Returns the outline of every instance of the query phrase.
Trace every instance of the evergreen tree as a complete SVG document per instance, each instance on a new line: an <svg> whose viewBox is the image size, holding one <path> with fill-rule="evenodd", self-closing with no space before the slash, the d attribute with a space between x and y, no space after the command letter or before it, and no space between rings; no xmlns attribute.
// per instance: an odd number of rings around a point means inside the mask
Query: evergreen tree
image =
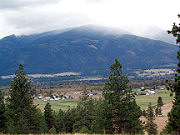
<svg viewBox="0 0 180 135"><path fill-rule="evenodd" d="M34 91L31 87L31 82L29 78L28 80L26 73L25 73L22 65L20 63L19 67L19 70L16 71L15 76L11 82L11 87L9 91L10 95L10 96L7 100L7 115L8 119L7 124L8 125L6 129L8 133L15 133L22 134L35 133L35 127L39 126L37 122L35 126L33 120L36 119L36 106L33 105L33 95Z"/></svg>
<svg viewBox="0 0 180 135"><path fill-rule="evenodd" d="M107 109L108 109L106 114L106 122L104 123L108 123L105 128L107 129L104 129L110 133L128 133L132 134L143 133L143 130L141 122L139 119L140 115L141 117L141 112L140 108L136 103L134 95L132 93L132 89L128 85L129 80L128 80L127 76L123 75L122 72L122 66L118 60L116 57L115 62L115 63L111 65L110 75L108 80L106 80L105 85L103 91L103 96L107 102Z"/></svg>
<svg viewBox="0 0 180 135"><path fill-rule="evenodd" d="M60 109L58 113L57 115L56 113L55 122L55 126L57 133L61 133L65 132L65 112L64 111Z"/></svg>
<svg viewBox="0 0 180 135"><path fill-rule="evenodd" d="M178 65L178 67L176 71L177 73L175 75L174 83L171 83L167 82L168 86L167 87L170 91L171 89L172 94L174 94L174 97L173 106L169 114L168 115L168 122L166 126L166 129L168 133L179 134L180 134L180 116L179 118L180 114L180 46L179 47L179 49L177 57L178 61L177 67ZM177 25L174 23L171 31L168 31L168 33L171 33L174 37L178 38L176 40L177 45L179 45L180 45L180 29L180 24ZM180 18L180 15L177 16Z"/></svg>
<svg viewBox="0 0 180 135"><path fill-rule="evenodd" d="M73 126L73 132L80 132L80 130L85 129L87 128L89 132L89 129L90 131L92 121L95 119L95 103L96 103L94 99L93 99L88 95L88 91L86 90L84 90L82 94L82 96L80 96L80 101L77 106L76 111L77 109L77 119Z"/></svg>
<svg viewBox="0 0 180 135"><path fill-rule="evenodd" d="M5 112L5 108L4 99L2 95L2 91L0 89L0 133L4 133L5 131L5 119L6 121Z"/></svg>
<svg viewBox="0 0 180 135"><path fill-rule="evenodd" d="M163 105L162 97L160 96L159 95L157 102L157 107L162 107Z"/></svg>
<svg viewBox="0 0 180 135"><path fill-rule="evenodd" d="M157 102L157 108L156 106L155 112L156 116L161 115L162 115L162 111L161 108L163 105L162 97L160 96L159 95Z"/></svg>
<svg viewBox="0 0 180 135"><path fill-rule="evenodd" d="M159 109L160 108L156 107L155 112L156 118L159 114Z"/></svg>
<svg viewBox="0 0 180 135"><path fill-rule="evenodd" d="M93 118L95 119L91 122L90 131L91 133L98 134L103 134L104 132L104 131L105 115L104 115L107 110L105 106L106 106L105 102L106 101L101 98L97 99L99 100L95 100L94 109L93 108L94 113Z"/></svg>
<svg viewBox="0 0 180 135"><path fill-rule="evenodd" d="M68 109L65 113L65 118L64 116L65 120L64 122L65 128L65 132L68 133L72 133L73 131L73 127L76 121L77 122L81 117L79 114L77 109L75 108L71 108L73 109Z"/></svg>
<svg viewBox="0 0 180 135"><path fill-rule="evenodd" d="M40 134L44 133L44 134L48 132L48 128L45 120L44 113L42 113L40 109L37 109L37 113L36 111L37 115L38 116L34 118L34 123L36 123L37 127L35 128L36 132L34 132Z"/></svg>
<svg viewBox="0 0 180 135"><path fill-rule="evenodd" d="M155 117L154 114L151 104L150 102L149 104L146 115L147 121L147 122L145 126L146 130L147 131L149 135L156 135L158 133L157 130L157 126L154 122Z"/></svg>
<svg viewBox="0 0 180 135"><path fill-rule="evenodd" d="M161 107L156 107L155 111L155 115L158 116L158 115L162 115L162 112Z"/></svg>
<svg viewBox="0 0 180 135"><path fill-rule="evenodd" d="M44 115L46 123L47 123L48 129L49 130L54 126L55 122L55 120L53 114L53 109L52 111L50 103L46 103L44 110Z"/></svg>

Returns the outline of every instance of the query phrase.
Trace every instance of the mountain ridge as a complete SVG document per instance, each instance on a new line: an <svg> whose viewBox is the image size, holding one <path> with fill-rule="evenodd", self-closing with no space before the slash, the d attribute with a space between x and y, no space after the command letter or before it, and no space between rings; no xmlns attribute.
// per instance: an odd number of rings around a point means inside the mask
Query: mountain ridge
<svg viewBox="0 0 180 135"><path fill-rule="evenodd" d="M117 57L123 65L123 66L126 71L138 69L158 68L164 65L170 65L176 63L176 58L177 46L160 41L153 40L146 38L139 37L134 35L128 35L125 31L121 31L117 34L105 33L109 30L104 30L103 27L93 26L86 26L84 27L78 27L65 31L55 34L50 34L48 35L36 37L37 35L22 36L18 36L12 35L4 38L0 40L0 59L1 63L0 68L0 75L4 75L13 74L17 68L19 64L23 64L27 73L50 73L73 72L81 72L84 74L97 74L101 75L108 74L109 68L113 61ZM98 27L99 31L94 29Z"/></svg>

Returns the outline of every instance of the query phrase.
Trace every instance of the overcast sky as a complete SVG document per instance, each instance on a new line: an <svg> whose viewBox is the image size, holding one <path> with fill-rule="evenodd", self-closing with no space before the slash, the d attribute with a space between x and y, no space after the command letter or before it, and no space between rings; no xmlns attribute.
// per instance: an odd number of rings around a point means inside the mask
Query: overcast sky
<svg viewBox="0 0 180 135"><path fill-rule="evenodd" d="M166 30L171 28L173 22L177 21L177 14L180 13L180 0L0 0L0 38L9 35L14 34L18 35L23 34L27 34L36 33L58 29L60 29L74 26L78 26L88 24L94 24L107 26L114 27L121 27L129 25L129 26L154 25Z"/></svg>

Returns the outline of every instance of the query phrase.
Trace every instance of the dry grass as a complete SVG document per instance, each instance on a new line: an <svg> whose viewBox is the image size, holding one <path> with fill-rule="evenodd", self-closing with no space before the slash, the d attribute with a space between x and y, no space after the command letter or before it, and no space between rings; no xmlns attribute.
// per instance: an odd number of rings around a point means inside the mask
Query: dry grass
<svg viewBox="0 0 180 135"><path fill-rule="evenodd" d="M169 113L171 109L173 104L172 103L168 103L168 104L163 105L161 109L162 109L162 116L155 117L155 121L153 121L157 124L157 128L159 134L164 128L165 128L166 124L168 121L168 116L167 118L168 111ZM141 117L141 120L145 122L146 120L146 118L145 117Z"/></svg>

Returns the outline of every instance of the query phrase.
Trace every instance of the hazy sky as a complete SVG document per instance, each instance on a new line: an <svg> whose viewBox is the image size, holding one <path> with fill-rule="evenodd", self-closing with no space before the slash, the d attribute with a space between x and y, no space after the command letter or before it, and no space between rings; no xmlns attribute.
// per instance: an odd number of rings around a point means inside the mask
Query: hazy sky
<svg viewBox="0 0 180 135"><path fill-rule="evenodd" d="M120 27L128 25L130 26L153 25L160 27L163 29L170 29L173 22L177 21L177 14L180 13L180 0L0 0L0 38L12 34L17 34L15 35L24 34L37 33L56 29L60 29L73 26L78 26L88 24L94 24L107 26L114 27Z"/></svg>

